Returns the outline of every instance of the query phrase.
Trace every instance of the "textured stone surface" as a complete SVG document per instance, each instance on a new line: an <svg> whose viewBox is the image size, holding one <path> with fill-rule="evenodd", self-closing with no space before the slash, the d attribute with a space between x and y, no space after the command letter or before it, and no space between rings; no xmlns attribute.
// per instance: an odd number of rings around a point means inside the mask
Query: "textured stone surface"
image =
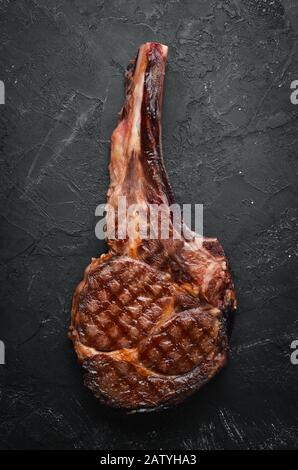
<svg viewBox="0 0 298 470"><path fill-rule="evenodd" d="M0 78L6 84L6 105L0 108L1 136L1 322L0 337L6 344L6 366L0 366L0 448L186 449L298 447L297 395L298 367L290 364L290 342L298 337L297 304L297 240L298 220L297 197L297 125L298 107L290 103L290 83L298 77L298 8L292 0L95 1L5 1L1 2L0 31L1 61ZM95 238L95 206L105 200L108 178L109 141L123 98L123 70L143 41L161 41L170 46L166 80L163 125L165 163L178 203L204 203L204 234L219 236L230 260L239 299L239 310L232 339L232 356L229 366L199 393L177 408L157 414L127 416L99 405L82 383L81 374L66 336L69 322L71 296L90 258L103 252L106 246Z"/></svg>

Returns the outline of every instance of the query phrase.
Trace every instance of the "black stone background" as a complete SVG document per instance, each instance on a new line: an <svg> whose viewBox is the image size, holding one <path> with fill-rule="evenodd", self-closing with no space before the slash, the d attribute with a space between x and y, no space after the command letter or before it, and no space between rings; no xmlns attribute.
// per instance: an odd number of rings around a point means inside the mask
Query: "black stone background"
<svg viewBox="0 0 298 470"><path fill-rule="evenodd" d="M290 364L290 342L298 338L297 293L297 146L298 142L297 125L298 107L290 103L290 83L298 77L298 2L287 0L161 1L45 0L9 1L0 1L1 13L0 28L1 68L0 77L6 84L6 104L0 107L1 125L1 323L0 338L6 343L6 365L0 367L0 448L6 449L195 449L298 448L298 406L297 401L298 367ZM82 384L81 372L67 337L72 293L90 259L105 251L105 244L95 238L95 206L104 202L108 183L109 139L123 101L123 70L144 41L159 41L169 45L163 120L164 157L178 203L204 203L204 234L219 237L230 260L239 300L239 308L233 333L231 361L226 369L201 391L179 407L156 414L129 415L102 407Z"/></svg>

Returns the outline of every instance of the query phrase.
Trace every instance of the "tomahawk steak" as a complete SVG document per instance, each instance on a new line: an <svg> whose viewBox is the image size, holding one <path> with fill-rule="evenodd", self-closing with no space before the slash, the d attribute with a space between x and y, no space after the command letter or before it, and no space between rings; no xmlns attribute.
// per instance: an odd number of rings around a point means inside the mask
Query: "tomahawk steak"
<svg viewBox="0 0 298 470"><path fill-rule="evenodd" d="M132 410L159 408L177 403L198 389L209 380L226 364L229 348L229 330L236 303L234 289L224 252L217 238L203 238L185 227L181 237L175 237L176 229L169 214L174 197L163 163L161 137L161 110L167 46L157 43L146 43L140 47L136 59L129 64L126 73L126 96L117 127L112 134L111 145L110 186L108 191L107 230L108 253L92 260L74 294L70 335L79 361L83 367L85 384L102 403ZM150 223L142 210L131 211L126 222L134 228L123 236L112 236L123 225L117 213L119 201L124 196L128 205L145 209L152 205L163 207L162 212L169 215L170 229L168 240L162 237L159 229L155 230L155 237L144 237L140 229Z"/></svg>

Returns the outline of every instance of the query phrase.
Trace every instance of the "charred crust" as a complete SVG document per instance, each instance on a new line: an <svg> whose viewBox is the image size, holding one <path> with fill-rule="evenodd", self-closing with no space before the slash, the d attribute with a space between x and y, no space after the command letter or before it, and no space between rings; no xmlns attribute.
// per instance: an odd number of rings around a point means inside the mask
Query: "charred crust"
<svg viewBox="0 0 298 470"><path fill-rule="evenodd" d="M141 144L142 160L144 171L160 194L166 194L169 204L174 204L174 195L164 166L162 154L161 131L161 112L165 62L165 58L162 54L160 45L153 42L148 54L148 61L145 73L144 84L143 98L141 110Z"/></svg>
<svg viewBox="0 0 298 470"><path fill-rule="evenodd" d="M72 308L72 317L69 334L84 372L84 383L103 404L132 411L159 410L179 403L200 388L224 367L229 355L229 343L236 304L234 288L223 249L217 239L205 239L201 247L195 238L190 250L185 248L186 240L142 240L131 248L127 240L108 240L110 250L108 254L92 260L74 294ZM109 200L119 180L115 177L116 171L123 177L122 165L125 169L124 182L120 188L130 195L136 190L143 196L146 203L174 203L174 197L163 162L161 139L161 112L164 72L167 48L157 43L148 43L140 47L137 58L129 64L125 74L126 99L120 115L121 122L112 137L112 144L117 143L118 149L111 163L111 183L108 195ZM141 118L140 132L138 127L128 151L122 140L129 141L133 119L129 120L131 115ZM133 114L135 101L137 113ZM140 175L141 185L136 183Z"/></svg>
<svg viewBox="0 0 298 470"><path fill-rule="evenodd" d="M210 240L204 240L203 243L203 247L209 251L213 256L218 257L223 257L225 256L224 251L221 245L218 241L219 240L214 240L208 241Z"/></svg>

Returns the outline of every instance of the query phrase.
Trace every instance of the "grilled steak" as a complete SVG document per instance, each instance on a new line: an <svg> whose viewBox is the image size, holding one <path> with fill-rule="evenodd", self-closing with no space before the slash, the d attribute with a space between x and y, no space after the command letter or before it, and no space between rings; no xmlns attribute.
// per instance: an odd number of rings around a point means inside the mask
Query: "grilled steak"
<svg viewBox="0 0 298 470"><path fill-rule="evenodd" d="M119 196L126 196L127 206L135 205L144 209L153 204L163 208L160 213L168 214L172 222L170 207L175 201L163 163L161 140L161 109L167 47L157 43L146 43L139 48L137 58L129 64L126 74L126 97L117 128L113 132L111 144L110 183L108 192L107 231L108 253L92 260L74 294L70 335L79 360L84 370L85 383L99 400L106 404L131 410L156 408L177 403L198 389L215 375L226 363L228 354L229 324L236 303L233 285L223 250L216 238L202 238L185 227L181 238L174 236L176 229L171 221L168 239L163 238L159 230L155 231L155 237L143 237L140 227L148 226L150 222L142 210L134 210L128 217L128 223L133 226L131 233L116 237L112 236L112 228L119 234L122 221L111 209L119 209Z"/></svg>

